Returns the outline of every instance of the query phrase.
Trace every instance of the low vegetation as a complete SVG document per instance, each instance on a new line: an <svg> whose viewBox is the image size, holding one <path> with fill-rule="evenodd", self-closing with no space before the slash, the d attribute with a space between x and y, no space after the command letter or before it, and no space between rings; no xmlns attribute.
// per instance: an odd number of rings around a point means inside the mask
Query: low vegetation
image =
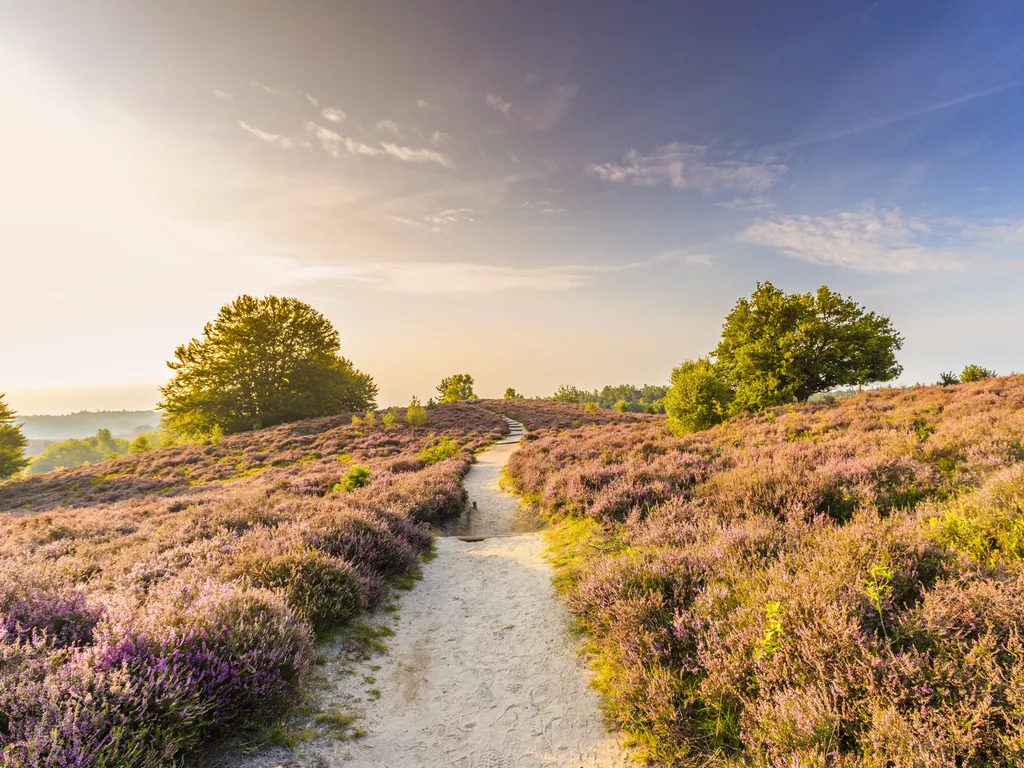
<svg viewBox="0 0 1024 768"><path fill-rule="evenodd" d="M390 583L408 581L432 541L423 523L460 513L465 500L461 482L474 451L508 431L501 418L469 405L453 404L433 408L425 428L396 419L396 424L353 427L350 416L330 417L132 455L96 464L0 484L0 573L0 762L5 766L158 766L178 764L209 740L276 717L299 694L313 662L315 637L383 601ZM444 454L428 465L420 454L441 444Z"/></svg>
<svg viewBox="0 0 1024 768"><path fill-rule="evenodd" d="M586 634L609 718L627 731L643 756L681 766L992 766L1024 763L1024 377L1009 377L956 386L873 391L837 401L790 405L736 416L724 424L679 438L657 417L566 430L545 403L532 418L529 402L504 405L528 424L547 425L508 462L509 479L556 523L551 537L558 585L577 624Z"/></svg>

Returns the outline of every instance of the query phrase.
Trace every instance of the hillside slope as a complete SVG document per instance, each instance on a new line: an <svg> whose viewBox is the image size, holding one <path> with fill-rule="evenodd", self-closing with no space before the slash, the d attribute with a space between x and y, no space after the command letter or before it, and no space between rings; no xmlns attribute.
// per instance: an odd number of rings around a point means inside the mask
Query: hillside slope
<svg viewBox="0 0 1024 768"><path fill-rule="evenodd" d="M661 420L541 432L509 461L509 477L557 523L551 537L558 582L571 613L588 634L609 716L626 729L647 756L680 765L983 766L1024 762L1024 377L1008 377L970 385L877 391L838 401L775 409L680 439L668 435Z"/></svg>
<svg viewBox="0 0 1024 768"><path fill-rule="evenodd" d="M461 512L464 496L461 481L475 450L508 430L501 418L471 406L452 404L432 409L426 427L353 425L350 418L319 419L226 438L217 443L161 449L85 467L0 484L0 508L17 512L0 523L0 761L3 765L154 766L177 764L212 737L232 733L276 714L300 692L315 657L313 638L381 602L392 579L411 573L432 541L423 523Z"/></svg>

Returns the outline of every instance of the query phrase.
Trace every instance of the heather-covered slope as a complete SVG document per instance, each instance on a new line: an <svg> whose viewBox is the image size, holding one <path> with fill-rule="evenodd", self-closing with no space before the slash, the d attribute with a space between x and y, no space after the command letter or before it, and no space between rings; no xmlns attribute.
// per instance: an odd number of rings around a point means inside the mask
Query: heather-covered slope
<svg viewBox="0 0 1024 768"><path fill-rule="evenodd" d="M383 599L389 579L412 570L431 541L422 523L459 512L464 498L460 480L470 464L470 451L501 435L507 429L500 417L457 403L433 409L426 427L352 425L350 419L320 419L227 438L217 444L170 448L0 485L0 505L23 515L0 522L0 762L6 766L121 765L152 766L172 764L207 740L279 711L300 688L312 660L314 632L343 622ZM419 454L446 436L463 448L456 456L427 464Z"/></svg>
<svg viewBox="0 0 1024 768"><path fill-rule="evenodd" d="M630 733L648 756L682 765L983 766L1024 762L1024 378L1010 377L969 385L872 392L837 402L776 409L680 439L669 436L661 420L543 432L512 457L507 471L515 483L559 522L552 536L559 585L578 624L589 634L609 715Z"/></svg>

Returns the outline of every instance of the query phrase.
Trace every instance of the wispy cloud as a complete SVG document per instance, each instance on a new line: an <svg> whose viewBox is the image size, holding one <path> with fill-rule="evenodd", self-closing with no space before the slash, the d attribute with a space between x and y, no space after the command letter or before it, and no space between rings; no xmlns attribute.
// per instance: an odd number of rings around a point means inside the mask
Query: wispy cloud
<svg viewBox="0 0 1024 768"><path fill-rule="evenodd" d="M319 106L319 100L312 95L302 90L293 90L276 86L271 86L254 79L250 81L250 86L255 89L262 91L268 94L288 99L301 99L306 101L313 106Z"/></svg>
<svg viewBox="0 0 1024 768"><path fill-rule="evenodd" d="M328 107L323 108L321 113L324 118L334 123L342 123L346 118L346 113L340 109Z"/></svg>
<svg viewBox="0 0 1024 768"><path fill-rule="evenodd" d="M499 113L507 116L511 110L512 106L510 102L503 100L499 95L488 93L485 100L486 104Z"/></svg>
<svg viewBox="0 0 1024 768"><path fill-rule="evenodd" d="M653 186L665 183L677 189L696 189L708 194L729 190L734 190L756 195L765 191L784 177L788 170L786 165L776 161L735 159L729 156L714 156L709 147L675 142L660 147L647 156L631 150L623 157L623 161L589 165L585 172L589 175L606 181L624 183L640 186Z"/></svg>
<svg viewBox="0 0 1024 768"><path fill-rule="evenodd" d="M450 168L454 165L452 161L447 155L428 148L415 148L397 145L387 142L381 142L381 148L389 155L399 161L413 163L435 163Z"/></svg>
<svg viewBox="0 0 1024 768"><path fill-rule="evenodd" d="M918 272L956 271L1018 258L1020 246L1024 244L1024 220L987 219L966 223L962 220L913 216L905 213L898 207L867 204L856 210L837 212L821 216L788 216L773 220L761 220L750 226L743 235L743 239L756 244L776 248L789 257L813 264L844 267L862 272L907 274Z"/></svg>
<svg viewBox="0 0 1024 768"><path fill-rule="evenodd" d="M439 110L439 106L428 101L424 99L418 99L416 103L417 107L424 110L436 111Z"/></svg>
<svg viewBox="0 0 1024 768"><path fill-rule="evenodd" d="M213 93L215 97L222 100L230 102L234 102L234 97L229 93L219 89L214 89Z"/></svg>
<svg viewBox="0 0 1024 768"><path fill-rule="evenodd" d="M430 140L432 144L436 145L440 145L447 142L450 138L449 134L443 132L439 130L435 130L431 135Z"/></svg>
<svg viewBox="0 0 1024 768"><path fill-rule="evenodd" d="M738 197L731 200L713 203L717 206L734 210L754 211L752 210L765 210L775 207L775 203L763 196L755 196L747 198Z"/></svg>
<svg viewBox="0 0 1024 768"><path fill-rule="evenodd" d="M939 102L896 114L869 119L839 130L806 137L779 145L777 149L783 149L830 141L865 132L879 130L896 123L950 108L1021 86L1024 81L1015 80L955 97Z"/></svg>
<svg viewBox="0 0 1024 768"><path fill-rule="evenodd" d="M376 122L378 130L384 131L390 133L395 136L401 136L399 125L396 122L390 119L383 119Z"/></svg>
<svg viewBox="0 0 1024 768"><path fill-rule="evenodd" d="M474 208L450 208L415 218L393 215L389 217L391 221L406 226L428 228L435 232L439 232L450 227L476 221Z"/></svg>
<svg viewBox="0 0 1024 768"><path fill-rule="evenodd" d="M291 149L299 147L308 147L309 143L300 138L267 132L253 126L241 120L237 122L243 130L265 142L283 149Z"/></svg>
<svg viewBox="0 0 1024 768"><path fill-rule="evenodd" d="M344 146L345 139L333 130L310 121L306 125L307 130L316 136L324 150L333 157L339 157L342 146Z"/></svg>

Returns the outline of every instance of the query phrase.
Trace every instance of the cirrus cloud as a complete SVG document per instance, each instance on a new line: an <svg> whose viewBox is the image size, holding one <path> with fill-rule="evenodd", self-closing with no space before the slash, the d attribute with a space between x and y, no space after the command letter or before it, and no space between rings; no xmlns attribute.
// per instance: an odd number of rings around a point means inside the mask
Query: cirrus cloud
<svg viewBox="0 0 1024 768"><path fill-rule="evenodd" d="M920 272L961 271L973 266L982 266L1015 259L1024 240L1024 219L982 219L971 222L956 219L909 215L898 207L866 204L855 210L838 211L823 215L785 216L777 219L756 221L741 236L748 242L777 249L789 257L812 264L843 267L861 272L905 274Z"/></svg>
<svg viewBox="0 0 1024 768"><path fill-rule="evenodd" d="M665 184L678 189L694 189L709 195L731 189L753 195L760 194L781 180L789 170L785 164L771 160L734 159L730 156L715 155L708 146L675 142L661 146L646 156L630 149L621 161L588 165L585 171L587 175L609 182L645 186Z"/></svg>

